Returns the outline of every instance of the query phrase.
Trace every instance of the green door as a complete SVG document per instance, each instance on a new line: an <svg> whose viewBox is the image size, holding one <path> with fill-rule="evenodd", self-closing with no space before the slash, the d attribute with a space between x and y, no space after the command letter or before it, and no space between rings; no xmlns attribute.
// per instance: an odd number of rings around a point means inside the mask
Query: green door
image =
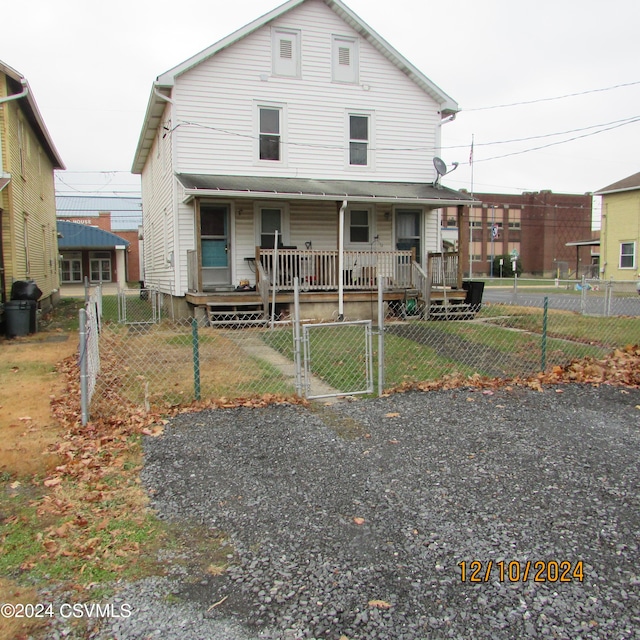
<svg viewBox="0 0 640 640"><path fill-rule="evenodd" d="M202 268L202 283L204 291L230 286L231 282L230 264L231 258L231 247L229 233L229 205L223 205L201 204L200 209L201 260Z"/></svg>

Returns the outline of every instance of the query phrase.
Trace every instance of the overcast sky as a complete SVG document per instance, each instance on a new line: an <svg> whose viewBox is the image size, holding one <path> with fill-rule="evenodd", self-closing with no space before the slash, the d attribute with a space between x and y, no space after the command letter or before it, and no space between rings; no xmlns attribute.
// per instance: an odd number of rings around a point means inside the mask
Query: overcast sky
<svg viewBox="0 0 640 640"><path fill-rule="evenodd" d="M450 169L455 161L460 167L442 180L446 186L484 192L516 193L546 189L561 193L591 192L640 171L640 36L640 2L636 0L450 0L345 0L354 12L459 104L461 113L444 127L442 157ZM139 177L129 175L152 83L157 76L282 3L277 0L113 0L31 0L27 3L5 3L2 10L3 34L0 43L0 59L26 77L67 171L59 173L58 187L70 194L96 189L108 195L139 190ZM475 143L473 173L469 161L472 135Z"/></svg>

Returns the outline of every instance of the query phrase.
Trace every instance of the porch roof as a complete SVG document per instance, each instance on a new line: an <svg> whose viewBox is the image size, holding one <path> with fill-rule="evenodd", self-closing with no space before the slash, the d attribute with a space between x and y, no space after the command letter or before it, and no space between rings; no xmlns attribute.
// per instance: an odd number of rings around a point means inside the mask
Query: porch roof
<svg viewBox="0 0 640 640"><path fill-rule="evenodd" d="M347 200L351 202L372 202L384 204L411 204L427 205L433 207L452 206L463 204L479 203L469 194L429 183L334 180L324 180L297 178L179 174L177 178L185 189L185 201L189 201L194 197L204 197L208 196L223 197L273 199L298 199L332 201Z"/></svg>

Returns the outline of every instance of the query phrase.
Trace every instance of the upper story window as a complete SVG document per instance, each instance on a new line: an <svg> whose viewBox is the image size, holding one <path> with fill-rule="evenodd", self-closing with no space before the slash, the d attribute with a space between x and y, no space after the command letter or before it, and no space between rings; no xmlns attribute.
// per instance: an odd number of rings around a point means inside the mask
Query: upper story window
<svg viewBox="0 0 640 640"><path fill-rule="evenodd" d="M282 109L277 107L259 107L259 160L281 161L282 157L282 134L281 130L282 124Z"/></svg>
<svg viewBox="0 0 640 640"><path fill-rule="evenodd" d="M369 166L370 125L370 119L368 115L361 115L349 114L349 165L356 166Z"/></svg>
<svg viewBox="0 0 640 640"><path fill-rule="evenodd" d="M337 82L356 84L359 80L359 59L358 42L357 38L333 35L332 40L332 81Z"/></svg>
<svg viewBox="0 0 640 640"><path fill-rule="evenodd" d="M296 30L279 28L272 29L272 62L273 74L277 76L294 77L300 77L301 59L301 50L300 46L301 38L300 31Z"/></svg>

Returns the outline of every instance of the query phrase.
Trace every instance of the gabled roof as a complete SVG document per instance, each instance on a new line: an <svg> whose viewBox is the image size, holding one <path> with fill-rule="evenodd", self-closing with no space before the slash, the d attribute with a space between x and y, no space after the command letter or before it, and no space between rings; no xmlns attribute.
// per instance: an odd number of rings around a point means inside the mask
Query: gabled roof
<svg viewBox="0 0 640 640"><path fill-rule="evenodd" d="M6 75L9 79L8 86L14 84L14 89L13 94L25 93L23 97L17 99L31 126L40 143L52 162L53 168L63 170L66 168L53 142L38 108L29 85L25 77L17 71L0 61L0 72ZM5 97L10 97L11 94Z"/></svg>
<svg viewBox="0 0 640 640"><path fill-rule="evenodd" d="M161 117L177 77L290 11L310 0L290 0L284 4L250 23L173 68L158 76L153 85L141 133L135 154L132 173L141 173L143 167L159 126ZM404 73L439 104L442 118L458 113L459 108L456 102L436 85L361 19L340 0L321 0L361 36Z"/></svg>
<svg viewBox="0 0 640 640"><path fill-rule="evenodd" d="M603 195L627 191L640 190L640 172L639 172L610 185L595 192L595 195Z"/></svg>
<svg viewBox="0 0 640 640"><path fill-rule="evenodd" d="M130 243L126 240L113 233L95 227L57 219L58 245L59 249L112 249L117 246L123 246L128 247Z"/></svg>

